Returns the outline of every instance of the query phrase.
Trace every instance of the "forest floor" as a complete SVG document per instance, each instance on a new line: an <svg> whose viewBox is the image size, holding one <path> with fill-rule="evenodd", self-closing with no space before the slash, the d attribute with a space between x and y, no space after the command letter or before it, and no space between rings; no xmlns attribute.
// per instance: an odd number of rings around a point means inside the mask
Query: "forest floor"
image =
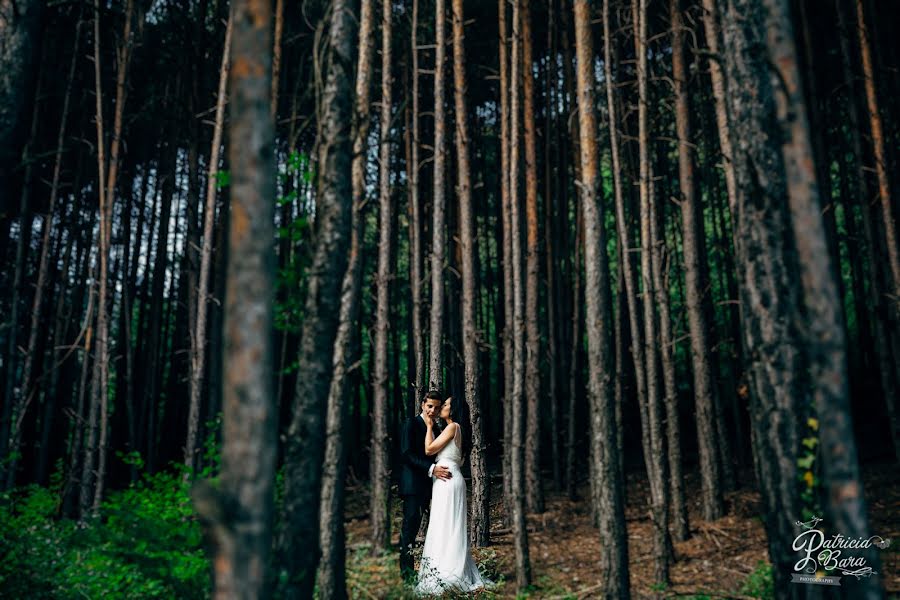
<svg viewBox="0 0 900 600"><path fill-rule="evenodd" d="M690 472L686 478L691 538L674 544L675 561L670 570L671 585L663 591L652 587L653 568L651 526L647 505L647 481L636 473L628 478L626 517L629 541L630 577L633 597L761 598L771 589L771 571L767 563L766 539L761 519L758 492L743 489L727 495L727 516L708 524L700 520L699 472ZM528 532L533 584L525 598L592 598L600 596L596 573L602 542L591 524L587 482L578 489L580 500L572 503L564 494L553 490L551 481L546 481L546 512L528 515ZM353 598L405 598L410 594L400 581L396 552L379 558L369 557L368 493L361 483L348 489L346 519L348 542L348 590ZM879 553L882 561L880 573L889 596L900 596L900 472L886 462L864 468L865 486L873 532L892 540L892 545ZM496 478L492 492L491 546L472 551L482 571L499 583L486 597L515 598L515 561L512 536L503 523L501 482ZM399 500L395 499L393 516L394 548L397 548L401 516ZM742 482L753 483L752 473L742 475Z"/></svg>

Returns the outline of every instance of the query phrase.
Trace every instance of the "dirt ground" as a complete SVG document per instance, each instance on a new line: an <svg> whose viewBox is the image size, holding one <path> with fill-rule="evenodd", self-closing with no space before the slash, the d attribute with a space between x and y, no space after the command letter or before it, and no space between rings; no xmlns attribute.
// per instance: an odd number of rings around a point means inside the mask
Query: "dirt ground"
<svg viewBox="0 0 900 600"><path fill-rule="evenodd" d="M652 588L652 541L647 505L648 492L646 480L636 474L628 480L626 517L629 541L630 576L633 598L666 597L756 598L762 595L760 582L767 563L765 535L759 515L759 497L755 491L743 490L727 495L727 516L710 523L701 522L699 511L699 473L687 474L686 490L689 501L690 539L675 543L675 561L671 568L671 585L662 592ZM552 488L552 482L547 481L546 512L527 516L533 585L527 598L593 598L599 596L597 568L601 544L597 530L591 525L586 483L579 491L581 500L574 502ZM380 563L364 564L366 541L369 535L368 500L365 485L349 487L347 499L348 570L358 569L349 577L352 596L367 598L403 597L395 556L386 556ZM882 561L880 573L889 597L900 597L900 472L887 462L864 468L865 486L873 532L892 540L891 546L879 553ZM511 535L504 524L500 484L498 479L492 489L491 547L473 550L476 560L493 578L503 581L487 597L515 598L515 562ZM393 531L395 549L400 523L400 503L395 500ZM747 471L741 479L748 488L753 482L753 475Z"/></svg>

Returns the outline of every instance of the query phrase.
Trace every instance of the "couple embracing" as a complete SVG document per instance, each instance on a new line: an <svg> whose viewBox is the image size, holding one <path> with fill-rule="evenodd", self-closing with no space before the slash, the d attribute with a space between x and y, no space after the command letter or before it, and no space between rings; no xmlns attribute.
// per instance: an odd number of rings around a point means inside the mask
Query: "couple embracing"
<svg viewBox="0 0 900 600"><path fill-rule="evenodd" d="M467 520L466 484L460 468L469 450L470 433L467 406L464 400L443 399L439 391L429 391L421 401L421 415L405 420L400 432L400 454L399 493L403 501L403 519L400 537L400 567L403 578L415 582L412 549L426 506L431 502L429 522L415 589L417 595L439 595L447 591L468 592L482 588L492 583L481 576L469 552ZM447 424L441 431L437 425L438 416Z"/></svg>

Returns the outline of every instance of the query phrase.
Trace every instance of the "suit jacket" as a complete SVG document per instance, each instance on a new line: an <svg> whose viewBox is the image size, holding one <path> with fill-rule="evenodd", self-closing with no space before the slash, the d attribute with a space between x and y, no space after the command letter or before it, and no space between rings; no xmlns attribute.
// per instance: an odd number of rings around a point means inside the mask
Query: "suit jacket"
<svg viewBox="0 0 900 600"><path fill-rule="evenodd" d="M427 428L423 420L419 415L405 420L401 425L399 437L400 463L398 487L398 495L418 495L431 497L432 481L429 471L434 462L433 457L426 456L424 446Z"/></svg>

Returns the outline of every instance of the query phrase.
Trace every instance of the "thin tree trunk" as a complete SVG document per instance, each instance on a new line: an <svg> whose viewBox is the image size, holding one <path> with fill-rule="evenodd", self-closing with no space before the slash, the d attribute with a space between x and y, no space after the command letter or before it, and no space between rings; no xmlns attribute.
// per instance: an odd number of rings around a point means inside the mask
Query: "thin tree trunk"
<svg viewBox="0 0 900 600"><path fill-rule="evenodd" d="M380 553L389 547L390 540L389 501L390 497L388 401L388 334L390 315L390 282L393 277L391 266L393 235L393 218L390 175L391 151L392 72L391 59L392 0L382 0L381 99L379 162L379 235L376 295L376 316L374 342L373 409L370 476L371 482L370 511L373 530L372 534L373 552Z"/></svg>
<svg viewBox="0 0 900 600"><path fill-rule="evenodd" d="M233 24L230 16L226 29L221 65L214 128L209 160L205 201L203 239L197 297L196 330L192 338L193 343L191 361L190 391L188 425L185 452L186 477L191 477L196 464L197 442L199 427L200 404L205 368L205 354L210 271L215 217L217 176L224 123L228 76L230 65L230 50Z"/></svg>
<svg viewBox="0 0 900 600"><path fill-rule="evenodd" d="M668 584L668 510L669 498L665 440L662 427L662 400L659 385L658 339L654 297L655 289L653 273L657 260L654 234L657 207L653 180L648 116L647 29L647 0L636 0L633 4L635 51L637 55L639 146L639 171L641 250L641 268L644 326L644 358L646 369L646 397L642 399L641 416L644 447L651 449L645 458L651 493L651 509L654 531L655 583L663 585Z"/></svg>
<svg viewBox="0 0 900 600"><path fill-rule="evenodd" d="M422 211L419 195L419 172L420 168L419 153L420 146L419 127L419 103L418 28L418 0L412 0L411 49L412 108L411 123L410 163L407 167L410 193L410 217L409 230L411 258L410 263L410 282L412 301L412 313L411 317L412 337L411 342L414 356L415 372L414 388L415 398L414 407L418 411L425 393L425 341L422 324L422 290L424 283Z"/></svg>
<svg viewBox="0 0 900 600"><path fill-rule="evenodd" d="M586 270L585 293L586 330L588 335L588 392L591 408L591 447L601 478L598 482L596 502L599 507L600 537L603 543L600 560L600 575L603 595L609 598L629 598L628 541L625 525L623 475L619 470L618 448L607 442L616 439L614 409L614 385L612 368L609 274L603 211L599 201L600 191L599 154L596 137L596 109L594 90L594 56L591 26L590 3L586 0L575 0L574 7L577 59L577 77L581 162L581 191L584 225L584 246Z"/></svg>
<svg viewBox="0 0 900 600"><path fill-rule="evenodd" d="M205 482L195 487L194 501L215 540L214 581L215 598L267 597L271 580L268 576L274 509L274 487L277 447L277 405L273 400L274 385L272 341L275 255L273 250L275 178L274 125L270 110L272 66L271 4L235 0L229 21L233 23L231 58L235 67L228 80L231 111L229 139L242 141L229 146L231 213L229 236L229 262L225 298L225 335L221 486L217 490ZM215 204L215 194L207 195L208 206Z"/></svg>
<svg viewBox="0 0 900 600"><path fill-rule="evenodd" d="M522 2L521 9L523 104L523 131L525 150L525 204L526 238L525 324L526 332L525 393L527 408L526 434L528 441L525 458L526 480L526 504L529 511L539 513L545 511L540 469L540 335L538 320L539 267L538 214L537 199L538 191L532 38L532 30L530 2Z"/></svg>
<svg viewBox="0 0 900 600"><path fill-rule="evenodd" d="M511 76L509 88L511 96L510 106L509 205L510 268L512 277L512 311L511 325L513 358L511 379L512 387L510 414L510 467L511 477L510 488L516 568L516 585L518 590L522 590L531 583L531 570L526 523L524 446L525 438L525 351L524 310L525 294L522 269L522 209L519 192L520 146L519 141L520 117L519 86L522 63L520 56L522 43L521 22L521 7L523 0L515 0L513 4L512 23L512 47L510 65Z"/></svg>
<svg viewBox="0 0 900 600"><path fill-rule="evenodd" d="M504 372L503 393L503 484L507 521L511 521L513 515L511 458L512 454L512 431L513 347L513 302L511 224L511 187L513 180L509 175L511 171L510 152L510 110L511 88L509 76L507 8L508 0L498 0L500 98L499 102L500 134L500 189L502 232L503 289L504 307L503 340Z"/></svg>
<svg viewBox="0 0 900 600"><path fill-rule="evenodd" d="M723 68L724 63L719 44L720 29L718 22L719 15L716 6L716 0L702 0L704 29L710 54L709 66L715 107L716 121L729 207L733 218L735 214L736 198L737 193L735 179L729 109L726 96L727 86ZM736 483L733 471L729 438L725 429L721 399L713 395L713 412L716 425L716 432L721 475L723 487L727 490L733 489Z"/></svg>
<svg viewBox="0 0 900 600"><path fill-rule="evenodd" d="M550 409L549 430L551 441L552 472L555 490L562 490L562 480L559 439L558 367L557 314L562 310L559 305L558 272L556 267L557 255L555 246L562 232L555 231L554 204L562 199L554 191L554 175L551 163L551 140L555 139L551 133L555 124L553 119L557 99L553 91L557 79L550 76L550 63L549 58L545 72L544 181L545 190L544 215L544 244L546 258L547 306L547 343L548 381L547 399ZM556 61L555 12L552 0L549 5L548 44L551 60ZM557 152L557 168L559 157Z"/></svg>
<svg viewBox="0 0 900 600"><path fill-rule="evenodd" d="M15 424L21 421L20 413L24 414L25 396L23 395L25 382L19 382L17 375L17 367L19 356L19 348L17 344L19 325L19 311L22 301L23 281L27 275L28 262L26 256L32 237L32 216L30 202L34 173L34 162L31 158L32 146L36 142L41 104L35 101L32 117L29 139L21 155L25 168L19 206L19 231L16 245L15 266L10 302L10 318L8 322L9 331L7 341L5 368L5 383L2 416L0 426L0 485L5 485L4 489L10 489L15 481L16 464L18 459L18 444L13 448L13 441L19 434L14 431ZM42 71L37 77L37 86L36 95L39 99L43 78ZM6 6L0 6L0 10L7 10ZM0 146L0 155L5 150ZM1 129L6 124L0 123ZM1 178L0 185L5 185ZM0 119L8 117L1 115Z"/></svg>
<svg viewBox="0 0 900 600"><path fill-rule="evenodd" d="M898 245L896 220L893 213L890 184L887 170L888 166L885 148L885 138L875 84L872 54L862 1L856 0L855 5L865 93L869 116L869 120L878 185L878 195L881 204L885 241L893 283L892 313L895 319L900 318L900 249Z"/></svg>
<svg viewBox="0 0 900 600"><path fill-rule="evenodd" d="M110 213L108 209L110 189L106 185L105 142L103 113L100 50L99 0L94 1L94 49L97 149L98 153L99 243L99 280L97 326L97 353L90 393L90 411L88 439L85 450L80 493L80 516L82 521L99 509L99 502L91 499L92 494L96 498L93 476L97 477L96 490L102 490L102 470L94 471L95 454L104 454L107 390L106 385L109 353L108 346L107 296L109 245L107 232ZM100 445L97 444L98 412L101 413Z"/></svg>
<svg viewBox="0 0 900 600"><path fill-rule="evenodd" d="M623 169L620 157L618 105L614 93L612 32L608 0L604 0L603 7L604 47L604 72L606 79L606 92L610 141L617 232L623 252L622 265L631 342L632 361L634 368L638 402L642 404L647 395L647 389L640 307L638 299L639 292L635 267L632 260L632 246L630 229L625 210L625 193L622 180ZM644 444L644 452L649 455L649 448Z"/></svg>
<svg viewBox="0 0 900 600"><path fill-rule="evenodd" d="M866 174L862 162L861 121L857 104L853 70L851 64L849 34L840 0L835 0L840 33L841 57L844 83L847 87L848 98L846 104L848 111L851 146L857 187L856 192L864 236L864 243L860 244L863 249L863 264L868 265L871 291L866 300L874 319L872 327L880 380L887 410L896 460L900 465L900 425L896 408L897 396L897 375L891 364L891 351L888 339L889 327L886 311L883 307L885 300L881 275L881 264L875 260L876 252Z"/></svg>
<svg viewBox="0 0 900 600"><path fill-rule="evenodd" d="M16 399L9 446L10 464L5 467L7 474L6 489L10 489L15 479L21 443L22 426L26 411L37 390L32 388L31 375L37 349L38 334L43 303L43 295L46 288L50 254L50 239L58 196L63 153L71 93L81 32L81 19L77 21L73 54L70 62L55 155L55 162L48 208L43 220L41 249L36 286L31 309L30 327L22 373ZM17 323L13 322L12 330L16 331ZM14 370L9 375L14 381L15 377ZM7 402L13 404L15 398L9 398ZM17 269L17 274L23 274L22 269ZM16 310L14 305L13 318L15 319Z"/></svg>
<svg viewBox="0 0 900 600"><path fill-rule="evenodd" d="M275 130L277 134L277 117L279 98L279 89L282 51L282 47L284 0L276 0L274 20L274 32L272 62L272 72L270 98L270 111L273 121Z"/></svg>
<svg viewBox="0 0 900 600"><path fill-rule="evenodd" d="M719 43L720 28L718 22L719 15L716 5L716 0L702 0L704 30L710 54L708 62L712 84L716 121L722 159L722 167L725 178L729 206L734 214L734 210L736 198L736 187L733 160L732 142L729 127L729 114L726 95L727 91L727 85L723 70L724 62Z"/></svg>
<svg viewBox="0 0 900 600"><path fill-rule="evenodd" d="M703 297L707 288L703 266L704 235L702 210L699 204L694 182L694 163L691 154L690 107L687 85L687 67L685 63L683 22L679 0L671 0L670 9L672 28L672 56L675 97L675 113L677 134L681 217L683 232L683 250L685 266L685 302L691 341L691 363L693 375L701 482L703 519L708 521L720 518L724 511L720 468L716 447L721 441L716 435L714 407L718 401L714 365L711 358L707 317L703 304Z"/></svg>
<svg viewBox="0 0 900 600"><path fill-rule="evenodd" d="M320 552L315 542L308 551L297 552L297 540L319 540L319 508L325 440L326 407L333 370L333 350L339 315L329 306L340 293L347 262L346 248L350 235L352 192L351 176L352 68L354 61L353 24L355 20L352 8L346 0L336 0L332 5L329 26L330 58L322 100L321 145L319 152L318 189L316 195L317 240L307 283L307 295L298 364L298 376L286 451L286 459L283 525L277 544L280 568L278 578L284 577L283 594L288 599L311 597Z"/></svg>
<svg viewBox="0 0 900 600"><path fill-rule="evenodd" d="M575 501L577 497L577 426L578 418L577 411L580 388L581 374L579 359L583 343L581 306L583 306L583 288L581 274L582 266L581 253L583 233L582 218L583 211L580 202L576 207L574 256L573 265L572 324L572 338L569 377L569 389L566 442L567 450L567 494L570 500Z"/></svg>
<svg viewBox="0 0 900 600"><path fill-rule="evenodd" d="M446 45L445 32L445 0L435 0L435 46L436 54L434 76L434 164L432 211L431 299L429 389L440 389L443 383L442 364L442 339L444 306L443 283L443 273L445 254L444 229L445 221L445 137L444 76Z"/></svg>
<svg viewBox="0 0 900 600"><path fill-rule="evenodd" d="M465 401L469 404L472 441L471 457L472 489L470 535L472 545L480 547L488 545L490 540L489 481L484 452L485 448L481 401L479 391L478 334L475 321L476 296L475 247L474 218L473 214L467 119L463 0L452 0L452 12L455 114L456 118L457 190L460 212L460 234L462 281L462 299L461 316L463 328L463 344L465 379Z"/></svg>
<svg viewBox="0 0 900 600"><path fill-rule="evenodd" d="M321 493L320 540L322 555L318 578L319 593L322 600L346 598L344 511L344 481L347 463L346 450L344 446L345 424L349 406L352 376L359 373L359 364L352 362L356 354L360 333L357 328L362 280L362 246L365 222L363 212L366 192L365 175L370 117L370 89L373 72L372 63L374 52L374 21L372 0L362 0L360 7L359 51L357 58L353 142L354 150L351 169L352 185L352 204L350 246L347 268L343 278L341 292L340 319L335 339L333 365L334 370L327 400L325 455ZM360 405L356 403L357 414Z"/></svg>

